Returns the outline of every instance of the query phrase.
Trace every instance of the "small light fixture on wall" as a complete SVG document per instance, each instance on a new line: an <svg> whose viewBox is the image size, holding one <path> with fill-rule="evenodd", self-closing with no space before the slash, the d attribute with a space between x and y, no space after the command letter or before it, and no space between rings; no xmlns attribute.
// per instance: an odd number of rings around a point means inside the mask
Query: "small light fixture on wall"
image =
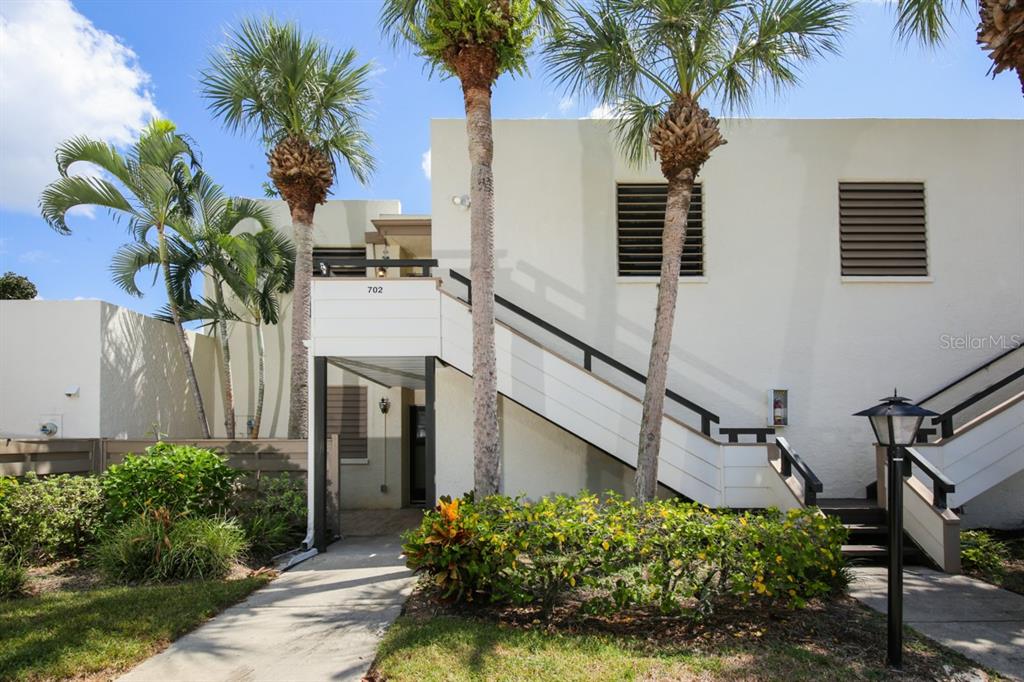
<svg viewBox="0 0 1024 682"><path fill-rule="evenodd" d="M68 398L75 398L79 397L80 393L80 387L77 385L72 385L65 388L64 395Z"/></svg>
<svg viewBox="0 0 1024 682"><path fill-rule="evenodd" d="M466 209L470 209L471 201L469 196L465 194L461 195L453 195L451 198L453 204L460 207Z"/></svg>
<svg viewBox="0 0 1024 682"><path fill-rule="evenodd" d="M379 278L385 278L387 275L387 268L382 265L377 267L376 272L376 276ZM382 258L389 261L390 257L387 245L385 245L383 254Z"/></svg>

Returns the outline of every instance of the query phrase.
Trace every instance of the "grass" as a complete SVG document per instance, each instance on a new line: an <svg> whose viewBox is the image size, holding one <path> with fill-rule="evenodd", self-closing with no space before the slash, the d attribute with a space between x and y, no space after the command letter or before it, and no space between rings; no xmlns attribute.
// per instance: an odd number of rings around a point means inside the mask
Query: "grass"
<svg viewBox="0 0 1024 682"><path fill-rule="evenodd" d="M403 681L458 680L781 680L806 681L890 679L884 665L885 619L847 598L815 604L805 610L774 612L748 610L730 613L699 626L685 621L655 618L625 618L615 622L573 619L548 624L499 613L459 615L449 609L422 607L423 596L413 596L412 607L387 631L370 679ZM907 630L903 673L892 679L909 680L954 679L978 668L972 662Z"/></svg>
<svg viewBox="0 0 1024 682"><path fill-rule="evenodd" d="M157 652L174 639L194 628L224 608L237 602L269 580L264 575L233 580L183 582L169 585L106 587L81 591L66 590L48 591L37 596L0 602L0 680L43 680L72 678L108 678Z"/></svg>

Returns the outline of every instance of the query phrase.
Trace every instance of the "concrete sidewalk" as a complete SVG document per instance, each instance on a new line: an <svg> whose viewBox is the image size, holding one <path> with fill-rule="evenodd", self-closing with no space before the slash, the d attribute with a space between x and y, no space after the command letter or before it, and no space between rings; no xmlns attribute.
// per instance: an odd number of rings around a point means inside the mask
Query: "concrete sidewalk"
<svg viewBox="0 0 1024 682"><path fill-rule="evenodd" d="M1014 680L1024 680L1024 597L981 581L961 575L952 575L924 568L912 567L904 570L904 622L928 637ZM856 567L852 570L855 577L849 589L851 595L879 612L885 613L887 576L886 567Z"/></svg>
<svg viewBox="0 0 1024 682"><path fill-rule="evenodd" d="M398 616L415 580L405 567L398 536L383 537L358 537L335 543L326 552L292 569L236 606L231 607L119 679L131 682L258 682L359 680L370 667L383 631Z"/></svg>

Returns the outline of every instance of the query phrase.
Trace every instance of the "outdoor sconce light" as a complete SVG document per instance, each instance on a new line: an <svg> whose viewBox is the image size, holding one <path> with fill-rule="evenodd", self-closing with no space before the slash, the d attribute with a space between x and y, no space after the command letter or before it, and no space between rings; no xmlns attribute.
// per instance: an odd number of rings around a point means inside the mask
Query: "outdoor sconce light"
<svg viewBox="0 0 1024 682"><path fill-rule="evenodd" d="M387 275L387 268L382 265L376 268L376 276L379 278L385 278ZM385 245L383 254L382 258L386 260L390 259L390 257L387 245Z"/></svg>
<svg viewBox="0 0 1024 682"><path fill-rule="evenodd" d="M887 448L888 471L887 478L888 554L887 612L888 635L888 648L887 655L889 667L902 669L903 505L902 494L904 449L912 445L924 418L936 413L911 403L894 390L893 396L885 398L877 405L859 412L854 415L868 417L878 443Z"/></svg>
<svg viewBox="0 0 1024 682"><path fill-rule="evenodd" d="M471 201L469 196L465 194L461 195L453 195L451 198L453 204L457 206L461 207L465 209L470 209Z"/></svg>
<svg viewBox="0 0 1024 682"><path fill-rule="evenodd" d="M386 397L382 397L379 402L379 408L382 414L387 414L390 409L391 403L390 399Z"/></svg>
<svg viewBox="0 0 1024 682"><path fill-rule="evenodd" d="M80 387L76 385L72 385L65 388L64 395L68 398L77 398L80 394Z"/></svg>

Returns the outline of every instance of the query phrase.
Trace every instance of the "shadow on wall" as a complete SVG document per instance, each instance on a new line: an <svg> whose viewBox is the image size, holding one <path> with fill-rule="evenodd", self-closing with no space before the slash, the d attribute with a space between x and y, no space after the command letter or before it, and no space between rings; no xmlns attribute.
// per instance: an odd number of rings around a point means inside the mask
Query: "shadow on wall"
<svg viewBox="0 0 1024 682"><path fill-rule="evenodd" d="M101 315L101 356L100 379L102 401L100 425L102 436L113 438L150 438L158 432L173 438L193 438L201 436L201 429L189 388L185 367L178 346L173 325L113 305L103 304ZM219 353L214 339L201 335L192 335L193 358L211 428L215 432L222 431L222 411L218 377L220 370Z"/></svg>

